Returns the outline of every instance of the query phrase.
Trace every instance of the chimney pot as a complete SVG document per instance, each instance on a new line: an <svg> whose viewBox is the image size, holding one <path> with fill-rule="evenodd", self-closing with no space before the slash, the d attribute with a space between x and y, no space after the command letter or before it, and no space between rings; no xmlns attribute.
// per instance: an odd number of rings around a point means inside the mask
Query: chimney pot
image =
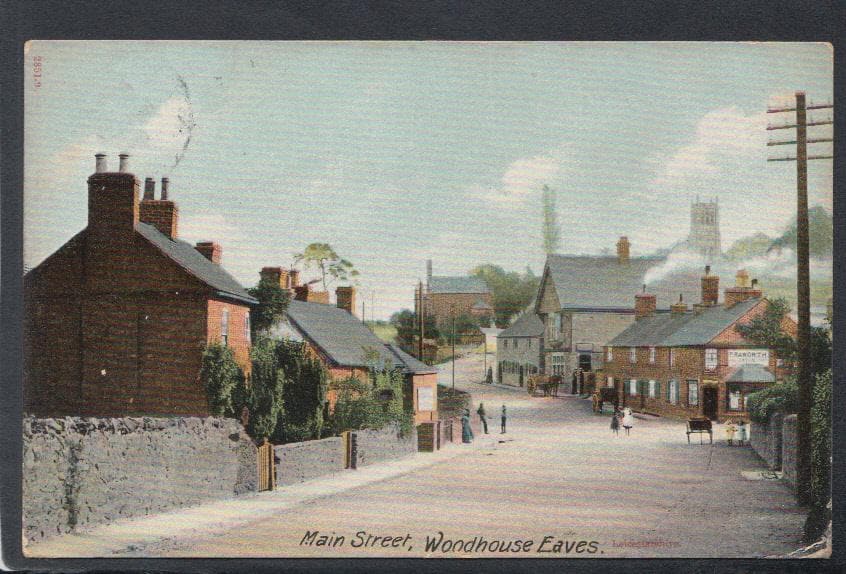
<svg viewBox="0 0 846 574"><path fill-rule="evenodd" d="M710 265L706 265L705 268L705 274L707 277L710 273L711 268Z"/></svg>
<svg viewBox="0 0 846 574"><path fill-rule="evenodd" d="M169 179L166 177L162 177L161 182L161 200L168 200L169 183Z"/></svg>
<svg viewBox="0 0 846 574"><path fill-rule="evenodd" d="M753 289L757 286L758 282L758 279L756 278L751 280L751 285Z"/></svg>
<svg viewBox="0 0 846 574"><path fill-rule="evenodd" d="M154 200L155 180L151 177L147 177L145 180L145 186L144 191L143 200Z"/></svg>
<svg viewBox="0 0 846 574"><path fill-rule="evenodd" d="M119 173L127 173L129 170L129 166L128 162L129 158L129 154L125 153L121 153L119 156Z"/></svg>
<svg viewBox="0 0 846 574"><path fill-rule="evenodd" d="M103 173L107 172L107 158L106 154L102 153L96 153L95 156L95 173Z"/></svg>

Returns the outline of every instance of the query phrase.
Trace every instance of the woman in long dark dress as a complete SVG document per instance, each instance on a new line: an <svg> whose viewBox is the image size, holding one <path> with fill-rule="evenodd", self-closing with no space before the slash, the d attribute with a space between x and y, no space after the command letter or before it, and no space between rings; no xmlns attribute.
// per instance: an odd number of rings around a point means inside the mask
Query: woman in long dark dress
<svg viewBox="0 0 846 574"><path fill-rule="evenodd" d="M469 409L466 409L463 414L461 418L462 430L462 443L471 443L474 437L470 424L470 413Z"/></svg>
<svg viewBox="0 0 846 574"><path fill-rule="evenodd" d="M616 408L613 414L610 426L615 436L619 436L619 431L620 425L619 414Z"/></svg>

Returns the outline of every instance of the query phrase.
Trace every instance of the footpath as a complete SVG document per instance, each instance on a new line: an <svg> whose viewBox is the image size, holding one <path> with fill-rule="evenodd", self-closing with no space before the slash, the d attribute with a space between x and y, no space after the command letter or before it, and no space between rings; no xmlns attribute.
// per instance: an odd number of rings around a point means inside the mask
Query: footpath
<svg viewBox="0 0 846 574"><path fill-rule="evenodd" d="M473 443L467 445L460 443L448 444L435 453L417 453L398 459L382 461L354 470L346 470L298 484L281 487L273 491L249 494L148 516L122 519L79 532L55 537L38 543L25 546L24 552L27 557L101 557L134 556L155 554L155 547L162 545L169 546L184 540L236 528L301 504L407 474L473 452L496 449L501 439L499 434L477 435Z"/></svg>

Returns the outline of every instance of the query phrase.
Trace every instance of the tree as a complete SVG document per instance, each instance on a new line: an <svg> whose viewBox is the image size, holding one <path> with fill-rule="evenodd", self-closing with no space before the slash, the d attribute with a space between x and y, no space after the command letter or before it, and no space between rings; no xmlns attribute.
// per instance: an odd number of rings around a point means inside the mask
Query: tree
<svg viewBox="0 0 846 574"><path fill-rule="evenodd" d="M247 406L249 410L249 419L246 432L258 442L271 437L276 429L283 412L283 395L286 384L285 374L278 364L275 354L277 342L270 339L262 338L255 343L251 349L252 370L247 395Z"/></svg>
<svg viewBox="0 0 846 574"><path fill-rule="evenodd" d="M483 279L492 293L492 305L494 309L494 320L497 327L504 328L509 324L511 318L526 308L532 301L536 295L539 284L539 280L528 267L522 275L516 272L506 272L502 267L491 264L483 264L471 270L469 274Z"/></svg>
<svg viewBox="0 0 846 574"><path fill-rule="evenodd" d="M328 290L328 284L327 277L339 281L345 281L356 278L359 274L350 261L341 258L328 243L312 243L306 247L303 252L295 255L295 264L302 262L306 269L315 268L319 270L324 291Z"/></svg>
<svg viewBox="0 0 846 574"><path fill-rule="evenodd" d="M556 193L546 185L543 186L542 205L543 225L542 232L544 253L548 255L557 251L560 246L560 226L557 219L556 204Z"/></svg>
<svg viewBox="0 0 846 574"><path fill-rule="evenodd" d="M259 304L251 310L251 331L254 340L259 335L266 332L274 324L281 319L290 301L290 292L266 278L262 278L256 286L247 290L249 294L258 300Z"/></svg>
<svg viewBox="0 0 846 574"><path fill-rule="evenodd" d="M236 414L232 399L233 392L238 384L243 382L243 373L235 360L231 349L218 343L214 343L206 346L202 356L200 379L205 385L210 414L214 416L232 416Z"/></svg>
<svg viewBox="0 0 846 574"><path fill-rule="evenodd" d="M298 341L277 341L274 351L277 364L285 374L286 383L283 391L284 413L280 420L273 438L276 443L292 442L320 438L324 425L324 409L326 405L329 375L323 363L309 353L304 345Z"/></svg>
<svg viewBox="0 0 846 574"><path fill-rule="evenodd" d="M395 313L390 317L390 323L397 329L397 338L407 346L411 345L419 335L419 325L417 325L415 315L411 310L405 309ZM427 338L437 339L439 335L434 316L428 314L424 321L424 336Z"/></svg>

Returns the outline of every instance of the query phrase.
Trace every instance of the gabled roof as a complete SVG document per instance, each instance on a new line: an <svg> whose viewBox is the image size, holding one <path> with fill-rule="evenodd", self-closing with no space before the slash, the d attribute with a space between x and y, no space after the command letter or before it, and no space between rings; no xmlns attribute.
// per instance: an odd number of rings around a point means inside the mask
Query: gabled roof
<svg viewBox="0 0 846 574"><path fill-rule="evenodd" d="M729 376L725 381L731 383L772 383L776 381L775 377L767 368L762 365L752 364L738 366Z"/></svg>
<svg viewBox="0 0 846 574"><path fill-rule="evenodd" d="M616 256L577 256L552 254L547 257L544 275L545 282L550 280L557 294L561 309L634 309L634 295L642 290L647 271L666 262L666 257L633 257L621 264ZM648 291L656 295L658 308L668 308L682 294L687 302L699 301L699 277L697 272L688 277L673 276L671 280L659 281L648 286Z"/></svg>
<svg viewBox="0 0 846 574"><path fill-rule="evenodd" d="M638 319L630 326L607 343L608 346L630 347L643 346L665 346L669 347L706 345L726 329L736 322L763 299L755 298L737 304L727 309L722 305L717 305L704 310L698 314L691 311L684 314L676 314L661 312Z"/></svg>
<svg viewBox="0 0 846 574"><path fill-rule="evenodd" d="M248 294L244 288L221 266L212 262L196 250L194 246L184 241L178 239L174 240L168 237L149 224L139 222L136 228L137 232L144 237L163 253L193 276L217 291L217 295L234 299L247 304L258 304L257 300Z"/></svg>
<svg viewBox="0 0 846 574"><path fill-rule="evenodd" d="M438 373L437 369L420 361L393 344L385 344L386 348L394 354L398 361L398 366L402 366L403 372L409 374L427 374Z"/></svg>
<svg viewBox="0 0 846 574"><path fill-rule="evenodd" d="M481 278L469 276L432 276L429 285L429 292L434 293L490 293L487 285Z"/></svg>
<svg viewBox="0 0 846 574"><path fill-rule="evenodd" d="M380 363L388 362L395 366L401 366L395 354L386 348L384 343L360 320L348 312L333 305L292 300L287 307L286 316L291 325L306 339L317 347L335 365L345 367L364 367L375 366L368 363L364 356L370 351L378 353ZM285 336L280 327L271 328L271 336Z"/></svg>
<svg viewBox="0 0 846 574"><path fill-rule="evenodd" d="M544 325L538 315L532 312L526 312L519 316L514 323L509 326L499 333L498 338L519 337L539 337L543 335L544 329Z"/></svg>

